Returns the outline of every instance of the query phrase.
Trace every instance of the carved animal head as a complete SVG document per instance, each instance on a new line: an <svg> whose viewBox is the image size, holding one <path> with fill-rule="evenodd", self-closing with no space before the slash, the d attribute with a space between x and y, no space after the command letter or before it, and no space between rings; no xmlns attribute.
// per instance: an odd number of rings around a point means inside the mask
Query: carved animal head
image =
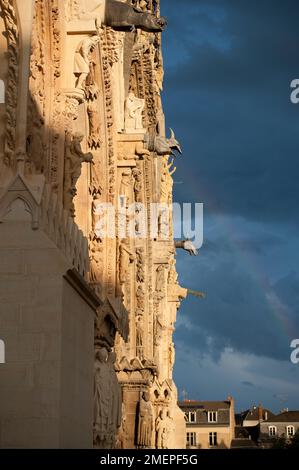
<svg viewBox="0 0 299 470"><path fill-rule="evenodd" d="M171 135L169 139L167 140L170 150L171 148L171 151L172 155L174 151L178 151L181 155L182 153L182 152L180 144L176 138L175 135L174 131L171 129L170 128L171 134Z"/></svg>
<svg viewBox="0 0 299 470"><path fill-rule="evenodd" d="M163 32L167 25L167 21L166 18L162 17L157 18L156 16L149 13L142 13L142 21L140 25L143 30L147 32Z"/></svg>

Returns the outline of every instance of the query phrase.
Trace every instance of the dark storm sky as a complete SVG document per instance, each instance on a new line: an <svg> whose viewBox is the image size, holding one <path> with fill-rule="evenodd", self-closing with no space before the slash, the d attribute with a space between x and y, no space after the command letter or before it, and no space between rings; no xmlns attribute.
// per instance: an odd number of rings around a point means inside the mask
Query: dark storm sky
<svg viewBox="0 0 299 470"><path fill-rule="evenodd" d="M260 402L276 411L283 406L299 410L299 367L290 363L290 340L299 337L299 252L298 248L299 214L299 107L290 102L290 82L299 76L299 0L162 0L162 13L169 18L168 30L163 34L165 74L163 99L168 126L173 127L183 146L184 155L178 159L175 177L175 200L182 202L203 202L205 207L204 230L204 243L199 257L194 259L183 253L179 253L178 264L181 286L204 291L207 296L205 301L190 298L184 302L179 314L176 337L177 354L176 379L180 392L185 386L189 399L223 399L230 394L234 396L239 410Z"/></svg>

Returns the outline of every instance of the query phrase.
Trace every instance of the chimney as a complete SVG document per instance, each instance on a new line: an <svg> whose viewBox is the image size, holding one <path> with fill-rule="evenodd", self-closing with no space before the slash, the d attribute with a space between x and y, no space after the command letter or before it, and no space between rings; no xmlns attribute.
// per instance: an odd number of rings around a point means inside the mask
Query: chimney
<svg viewBox="0 0 299 470"><path fill-rule="evenodd" d="M263 408L261 404L259 404L258 409L258 419L259 421L263 421L264 417L263 419Z"/></svg>

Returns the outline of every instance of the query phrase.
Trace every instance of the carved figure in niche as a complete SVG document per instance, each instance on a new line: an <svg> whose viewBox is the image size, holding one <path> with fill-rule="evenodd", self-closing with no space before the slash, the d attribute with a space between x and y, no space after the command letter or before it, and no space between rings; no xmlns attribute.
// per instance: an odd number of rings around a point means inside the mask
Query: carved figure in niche
<svg viewBox="0 0 299 470"><path fill-rule="evenodd" d="M175 259L172 259L170 262L170 268L168 276L168 284L170 285L174 285L178 284L178 274L176 270L176 263Z"/></svg>
<svg viewBox="0 0 299 470"><path fill-rule="evenodd" d="M122 403L122 415L121 426L119 430L117 438L116 449L125 449L126 447L126 437L127 433L126 424L126 414L125 405L126 404Z"/></svg>
<svg viewBox="0 0 299 470"><path fill-rule="evenodd" d="M38 111L33 110L34 116L31 123L32 127L32 131L27 139L26 149L29 161L30 171L35 171L38 173L43 173L45 165L45 154L47 147L44 141L43 132L44 121L43 117L37 115Z"/></svg>
<svg viewBox="0 0 299 470"><path fill-rule="evenodd" d="M152 14L143 10L116 0L106 0L106 8L104 25L121 30L128 30L141 29L147 32L162 32L168 23L164 17L159 18Z"/></svg>
<svg viewBox="0 0 299 470"><path fill-rule="evenodd" d="M152 446L154 426L154 414L153 407L150 400L150 396L148 392L144 392L140 401L139 407L138 432L137 444L139 448L151 448Z"/></svg>
<svg viewBox="0 0 299 470"><path fill-rule="evenodd" d="M144 314L145 308L145 293L143 285L139 285L137 289L136 294L137 308L136 313L138 316L142 316Z"/></svg>
<svg viewBox="0 0 299 470"><path fill-rule="evenodd" d="M64 207L70 211L72 216L76 215L74 207L73 200L77 193L76 186L78 180L81 174L82 165L84 162L88 163L92 162L93 157L92 153L85 153L82 151L81 144L84 137L81 133L76 133L73 137L70 132L67 132L65 142L65 161L64 184Z"/></svg>
<svg viewBox="0 0 299 470"><path fill-rule="evenodd" d="M96 82L95 75L95 71L96 63L93 57L93 53L95 49L94 47L90 52L89 57L89 73L85 81L85 87L84 87L87 100L91 101L95 101L99 96L100 92L99 88Z"/></svg>
<svg viewBox="0 0 299 470"><path fill-rule="evenodd" d="M100 123L99 116L98 108L95 102L92 102L88 104L87 111L89 122L89 132L88 143L90 148L95 150L101 147L100 131L101 127Z"/></svg>
<svg viewBox="0 0 299 470"><path fill-rule="evenodd" d="M90 269L90 282L95 283L100 283L102 279L102 272L101 268L102 254L103 249L96 244L91 248Z"/></svg>
<svg viewBox="0 0 299 470"><path fill-rule="evenodd" d="M165 240L169 239L170 235L170 218L169 209L167 208L162 208L164 209L160 209L158 217L158 236L164 240ZM163 202L165 205L165 198L163 198ZM167 200L168 198L168 192L167 194Z"/></svg>
<svg viewBox="0 0 299 470"><path fill-rule="evenodd" d="M144 358L144 350L143 345L144 329L142 323L143 323L142 316L138 316L136 322L136 356L141 360L145 359Z"/></svg>
<svg viewBox="0 0 299 470"><path fill-rule="evenodd" d="M110 372L108 362L108 352L106 348L96 349L95 356L95 364L94 387L94 429L95 435L99 441L97 444L101 446L104 442L107 435L109 421L110 401L111 394L110 385Z"/></svg>
<svg viewBox="0 0 299 470"><path fill-rule="evenodd" d="M134 186L134 190L135 202L138 203L142 203L142 173L140 169L136 168L133 169Z"/></svg>
<svg viewBox="0 0 299 470"><path fill-rule="evenodd" d="M165 449L170 449L171 447L171 439L175 431L175 426L172 414L173 413L169 410L168 409L166 420L166 424L167 433L166 440L166 445Z"/></svg>
<svg viewBox="0 0 299 470"><path fill-rule="evenodd" d="M143 113L145 106L145 100L135 97L134 93L130 92L126 100L125 105L125 130L130 132L139 131L143 131L143 125L142 121L143 117Z"/></svg>
<svg viewBox="0 0 299 470"><path fill-rule="evenodd" d="M165 265L161 265L157 268L156 273L156 292L159 293L164 293L165 287L165 269L166 269Z"/></svg>
<svg viewBox="0 0 299 470"><path fill-rule="evenodd" d="M80 42L76 50L74 64L74 73L77 77L76 88L84 89L85 84L88 76L90 72L90 64L92 60L91 55L100 40L100 36L93 36L84 39Z"/></svg>
<svg viewBox="0 0 299 470"><path fill-rule="evenodd" d="M168 348L169 354L169 362L170 370L172 370L174 366L175 362L175 348L173 342L169 345L169 350Z"/></svg>
<svg viewBox="0 0 299 470"><path fill-rule="evenodd" d="M144 283L145 281L145 271L144 267L145 263L144 254L145 253L144 248L139 248L136 250L137 260L137 282L140 283Z"/></svg>
<svg viewBox="0 0 299 470"><path fill-rule="evenodd" d="M167 447L167 427L166 410L162 409L159 414L159 415L156 420L155 426L156 430L156 448L159 449L166 449Z"/></svg>
<svg viewBox="0 0 299 470"><path fill-rule="evenodd" d="M125 170L122 174L122 175L119 192L120 196L124 197L129 200L130 200L131 192L131 182L132 184L131 175L132 175L131 170Z"/></svg>
<svg viewBox="0 0 299 470"><path fill-rule="evenodd" d="M108 359L108 364L110 372L110 393L111 399L110 397L109 420L109 430L112 436L115 436L117 431L121 427L122 405L122 397L121 388L117 379L115 370L116 354L110 351Z"/></svg>
<svg viewBox="0 0 299 470"><path fill-rule="evenodd" d="M159 315L156 315L154 323L154 344L156 347L157 349L160 345L162 340L162 335L164 328L165 330L165 324L164 326L162 314L157 314Z"/></svg>
<svg viewBox="0 0 299 470"><path fill-rule="evenodd" d="M130 265L130 264L134 263L135 259L136 258L134 253L129 249L127 240L120 243L119 252L119 281L122 286L127 280L127 276Z"/></svg>

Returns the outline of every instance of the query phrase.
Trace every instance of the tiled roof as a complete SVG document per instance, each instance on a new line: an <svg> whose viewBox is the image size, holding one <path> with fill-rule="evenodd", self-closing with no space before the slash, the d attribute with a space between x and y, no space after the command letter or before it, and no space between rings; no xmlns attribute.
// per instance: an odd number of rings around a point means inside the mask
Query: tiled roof
<svg viewBox="0 0 299 470"><path fill-rule="evenodd" d="M271 422L278 423L286 422L289 423L299 423L299 411L286 411L284 412L279 414L279 415L268 418L267 423L273 423Z"/></svg>
<svg viewBox="0 0 299 470"><path fill-rule="evenodd" d="M231 447L232 449L243 448L254 448L258 446L250 439L246 439L246 438L244 439L233 439L231 443Z"/></svg>
<svg viewBox="0 0 299 470"><path fill-rule="evenodd" d="M220 409L229 409L231 404L229 401L197 401L185 400L187 401L183 401L179 402L179 407L182 409L201 409L211 411L216 411Z"/></svg>
<svg viewBox="0 0 299 470"><path fill-rule="evenodd" d="M254 407L250 409L243 413L241 413L243 420L250 421L258 421L259 419L259 411L258 407ZM267 409L264 409L262 410L263 414L263 419L266 419L266 415L268 420L274 418L275 416L271 411Z"/></svg>

